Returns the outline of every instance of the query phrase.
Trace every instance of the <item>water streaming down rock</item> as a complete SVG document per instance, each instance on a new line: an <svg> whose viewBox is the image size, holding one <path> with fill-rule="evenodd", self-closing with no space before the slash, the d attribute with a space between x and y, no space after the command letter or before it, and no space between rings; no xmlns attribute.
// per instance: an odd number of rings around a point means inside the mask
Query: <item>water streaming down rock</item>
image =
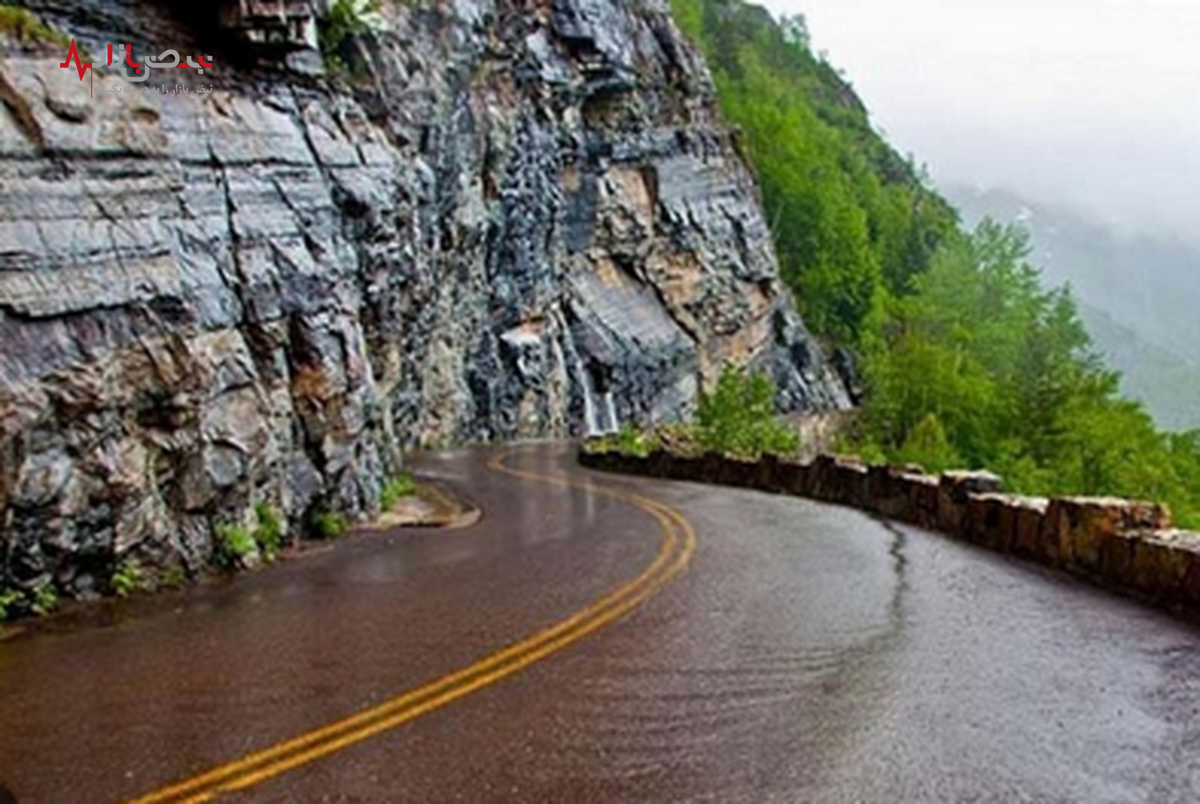
<svg viewBox="0 0 1200 804"><path fill-rule="evenodd" d="M215 525L252 520L254 502L268 502L296 526L317 510L371 513L405 446L570 435L686 415L725 361L756 364L774 375L787 410L846 407L849 400L783 290L754 184L714 111L709 76L659 1L555 0L545 15L513 2L463 0L449 6L389 5L390 32L360 42L356 86L236 71L212 40L150 0L86 0L70 5L31 1L97 53L109 42L134 42L135 53L216 53L212 95L140 92L93 99L61 57L12 50L0 67L0 183L0 507L0 582L29 588L50 581L69 594L94 592L122 559L198 571L210 557ZM117 81L101 69L96 88Z"/></svg>
<svg viewBox="0 0 1200 804"><path fill-rule="evenodd" d="M619 424L612 391L603 380L602 371L579 365L578 369L582 377L583 397L585 409L585 434L589 437L600 436L618 432Z"/></svg>

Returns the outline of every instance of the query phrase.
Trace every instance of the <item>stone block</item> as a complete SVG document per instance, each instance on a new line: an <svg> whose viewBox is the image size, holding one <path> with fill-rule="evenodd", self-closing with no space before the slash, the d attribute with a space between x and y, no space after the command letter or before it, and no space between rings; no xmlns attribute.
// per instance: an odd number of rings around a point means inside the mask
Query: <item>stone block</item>
<svg viewBox="0 0 1200 804"><path fill-rule="evenodd" d="M906 474L901 476L901 482L906 489L909 502L907 522L926 528L935 528L938 506L939 479L933 476L922 474Z"/></svg>
<svg viewBox="0 0 1200 804"><path fill-rule="evenodd" d="M956 470L944 472L940 478L941 485L952 489L961 500L965 500L967 494L994 494L1003 492L1002 478L992 473L983 471Z"/></svg>
<svg viewBox="0 0 1200 804"><path fill-rule="evenodd" d="M1004 539L1002 520L1004 510L1008 507L1009 499L1006 495L996 494L973 494L968 497L961 536L972 543L995 549L1003 543Z"/></svg>
<svg viewBox="0 0 1200 804"><path fill-rule="evenodd" d="M953 535L960 535L964 522L969 494L979 494L998 493L1002 491L1002 484L1000 478L991 473L979 471L954 471L941 474L939 482L938 503L936 525L938 530Z"/></svg>
<svg viewBox="0 0 1200 804"><path fill-rule="evenodd" d="M837 479L835 475L837 462L835 457L830 455L821 455L814 460L810 467L812 480L811 495L816 499L828 502L838 502Z"/></svg>
<svg viewBox="0 0 1200 804"><path fill-rule="evenodd" d="M713 483L719 483L722 476L725 470L725 459L723 455L716 453L706 453L700 458L699 473L699 477L692 478L700 482Z"/></svg>
<svg viewBox="0 0 1200 804"><path fill-rule="evenodd" d="M1120 532L1162 530L1170 526L1169 515L1164 507L1155 504L1112 498L1080 498L1057 498L1050 502L1047 512L1045 529L1046 549L1056 564L1091 575L1103 574L1104 543Z"/></svg>
<svg viewBox="0 0 1200 804"><path fill-rule="evenodd" d="M1134 531L1116 533L1100 543L1100 566L1099 577L1107 584L1116 588L1135 589L1134 576L1134 557L1137 543L1142 537L1142 533Z"/></svg>
<svg viewBox="0 0 1200 804"><path fill-rule="evenodd" d="M1036 559L1041 555L1045 516L1049 501L1043 498L1019 497L1013 499L1012 511L1013 523L1012 552L1023 557Z"/></svg>
<svg viewBox="0 0 1200 804"><path fill-rule="evenodd" d="M1125 585L1138 591L1156 601L1167 603L1179 600L1184 590L1184 583L1195 562L1198 538L1196 534L1175 530L1145 530L1133 533L1130 543L1132 547L1131 575Z"/></svg>
<svg viewBox="0 0 1200 804"><path fill-rule="evenodd" d="M804 464L788 464L781 465L783 493L801 497L809 497L812 493L812 473L810 465Z"/></svg>
<svg viewBox="0 0 1200 804"><path fill-rule="evenodd" d="M870 511L872 507L871 483L868 467L856 462L843 462L839 467L842 480L846 493L844 502L857 508Z"/></svg>
<svg viewBox="0 0 1200 804"><path fill-rule="evenodd" d="M761 460L758 481L758 488L773 493L784 493L787 473L790 469L788 462L774 455L767 455Z"/></svg>
<svg viewBox="0 0 1200 804"><path fill-rule="evenodd" d="M1183 607L1195 612L1200 612L1200 534L1191 534L1191 538L1183 542L1183 547L1188 553L1188 567L1178 592L1177 603Z"/></svg>
<svg viewBox="0 0 1200 804"><path fill-rule="evenodd" d="M873 466L868 470L869 498L867 508L885 517L902 520L908 505L907 496L904 492L904 486L893 467L885 466Z"/></svg>
<svg viewBox="0 0 1200 804"><path fill-rule="evenodd" d="M711 477L712 463L708 456L697 457L693 456L675 456L672 463L675 479L693 482L708 482L708 478Z"/></svg>

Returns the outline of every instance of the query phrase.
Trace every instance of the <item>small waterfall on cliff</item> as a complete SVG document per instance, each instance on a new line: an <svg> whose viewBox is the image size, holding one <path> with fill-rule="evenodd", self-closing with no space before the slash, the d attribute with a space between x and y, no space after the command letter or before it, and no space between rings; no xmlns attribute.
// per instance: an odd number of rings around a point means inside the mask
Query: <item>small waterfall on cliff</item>
<svg viewBox="0 0 1200 804"><path fill-rule="evenodd" d="M585 416L586 436L591 437L618 432L618 423L613 392L608 386L603 373L578 360L577 369L582 380Z"/></svg>
<svg viewBox="0 0 1200 804"><path fill-rule="evenodd" d="M619 429L618 419L615 407L614 393L610 390L606 390L602 397L604 404L604 412L606 415L606 432L611 433L616 433Z"/></svg>

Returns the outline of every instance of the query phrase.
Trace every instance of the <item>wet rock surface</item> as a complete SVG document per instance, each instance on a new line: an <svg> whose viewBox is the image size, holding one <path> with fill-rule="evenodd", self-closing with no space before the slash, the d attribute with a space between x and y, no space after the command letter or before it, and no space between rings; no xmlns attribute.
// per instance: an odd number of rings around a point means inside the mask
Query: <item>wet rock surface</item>
<svg viewBox="0 0 1200 804"><path fill-rule="evenodd" d="M846 393L783 291L754 183L715 114L705 67L671 24L665 3L563 0L539 6L466 1L388 6L391 32L358 43L350 80L327 83L224 66L183 80L212 94L141 92L99 68L93 93L55 54L11 52L0 66L0 416L0 582L31 588L50 581L69 593L102 588L118 560L197 573L210 555L213 529L222 521L250 521L254 502L267 502L297 528L316 511L375 512L382 483L399 468L399 449L414 445L565 435L633 419L668 419L686 412L725 360L754 363L773 373L789 410L847 406ZM84 3L30 3L99 55L108 43L133 42L137 56L173 48L210 53L198 20L150 2L90 0Z"/></svg>

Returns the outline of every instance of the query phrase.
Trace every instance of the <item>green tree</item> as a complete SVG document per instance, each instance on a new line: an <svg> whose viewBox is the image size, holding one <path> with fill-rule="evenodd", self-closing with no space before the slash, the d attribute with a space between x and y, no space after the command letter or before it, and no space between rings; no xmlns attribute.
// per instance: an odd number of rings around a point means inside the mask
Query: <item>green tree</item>
<svg viewBox="0 0 1200 804"><path fill-rule="evenodd" d="M910 431L898 453L899 461L918 464L928 471L938 472L961 466L962 459L949 441L945 429L935 413L929 413Z"/></svg>
<svg viewBox="0 0 1200 804"><path fill-rule="evenodd" d="M1178 521L1200 523L1200 435L1160 433L1140 406L1118 397L1118 376L1104 368L1080 322L1069 289L1046 289L1029 261L1029 237L1016 229L985 221L973 232L960 232L957 213L931 189L925 172L891 148L872 127L866 110L845 78L822 57L811 52L807 26L801 17L775 22L765 10L737 0L671 0L675 18L708 58L723 114L741 130L745 153L757 173L782 272L809 327L860 355L868 396L856 451L942 467L954 463L998 470L1011 488L1032 493L1093 493L1160 499L1170 502ZM739 398L749 384L744 375L720 385L702 408L712 443L737 443L745 428L719 424L762 404L762 397Z"/></svg>
<svg viewBox="0 0 1200 804"><path fill-rule="evenodd" d="M751 372L744 368L726 365L713 391L701 394L696 420L695 436L697 444L704 450L750 456L768 453L787 455L796 453L800 447L800 438L795 430L777 417L775 405L775 386L767 375L760 372Z"/></svg>
<svg viewBox="0 0 1200 804"><path fill-rule="evenodd" d="M764 10L735 0L672 0L676 20L708 57L724 114L742 130L748 154L758 174L767 216L776 244L784 279L794 290L807 324L831 339L867 354L878 347L889 296L907 291L912 278L927 267L942 240L956 236L957 218L950 205L926 188L917 170L885 143L872 128L865 109L851 87L835 69L811 52L807 27L802 17L785 18L777 24Z"/></svg>

